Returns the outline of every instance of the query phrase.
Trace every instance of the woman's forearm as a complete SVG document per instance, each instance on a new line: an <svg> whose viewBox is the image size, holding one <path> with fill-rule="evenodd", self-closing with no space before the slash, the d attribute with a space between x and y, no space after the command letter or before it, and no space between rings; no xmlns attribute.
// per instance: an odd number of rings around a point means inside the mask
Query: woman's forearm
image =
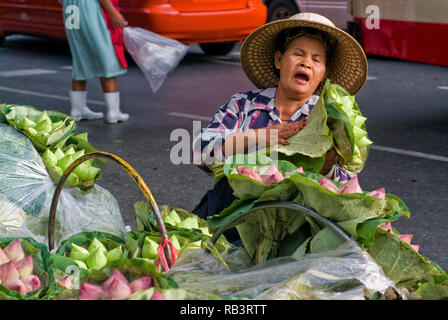
<svg viewBox="0 0 448 320"><path fill-rule="evenodd" d="M98 0L102 6L109 15L113 16L118 13L118 12L113 5L110 0Z"/></svg>

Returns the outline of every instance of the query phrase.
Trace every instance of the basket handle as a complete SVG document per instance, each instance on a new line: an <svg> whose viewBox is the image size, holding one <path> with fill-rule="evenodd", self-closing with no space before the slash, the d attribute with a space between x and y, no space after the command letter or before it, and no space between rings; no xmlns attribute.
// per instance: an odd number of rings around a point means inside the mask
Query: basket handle
<svg viewBox="0 0 448 320"><path fill-rule="evenodd" d="M167 236L167 231L158 207L156 202L149 188L141 177L126 161L115 155L110 153L99 151L95 151L86 154L77 159L73 162L70 165L64 172L60 179L54 192L49 214L48 235L48 245L50 252L54 247L54 232L56 211L58 202L63 186L71 172L79 165L84 162L93 158L100 157L107 158L116 162L124 168L137 184L148 202L149 202L151 206L160 229L161 238L162 242ZM169 249L169 246L165 246L165 253L169 267L173 266L173 258Z"/></svg>
<svg viewBox="0 0 448 320"><path fill-rule="evenodd" d="M339 226L335 223L312 210L298 204L292 202L282 201L271 201L267 202L263 202L255 204L252 208L229 221L228 224L218 229L213 235L210 241L213 245L223 233L232 226L233 223L245 216L258 210L272 208L285 208L294 210L300 213L305 214L316 220L326 226L333 231L345 242L350 241L351 237Z"/></svg>

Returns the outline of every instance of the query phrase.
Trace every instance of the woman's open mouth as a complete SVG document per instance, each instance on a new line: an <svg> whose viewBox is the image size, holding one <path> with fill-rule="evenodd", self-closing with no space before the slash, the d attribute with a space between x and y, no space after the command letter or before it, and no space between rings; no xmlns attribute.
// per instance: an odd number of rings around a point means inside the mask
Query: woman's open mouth
<svg viewBox="0 0 448 320"><path fill-rule="evenodd" d="M303 72L299 72L295 74L295 80L300 84L304 84L308 83L310 79L309 75Z"/></svg>

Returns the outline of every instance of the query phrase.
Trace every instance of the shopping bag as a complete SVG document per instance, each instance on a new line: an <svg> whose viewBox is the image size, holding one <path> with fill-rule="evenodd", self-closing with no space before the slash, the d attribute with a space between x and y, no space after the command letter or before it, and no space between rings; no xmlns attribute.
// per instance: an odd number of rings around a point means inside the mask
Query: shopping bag
<svg viewBox="0 0 448 320"><path fill-rule="evenodd" d="M141 70L148 81L153 92L156 93L164 82L168 74L173 71L186 54L189 47L176 40L165 37L153 32L137 27L124 27L124 39L125 47Z"/></svg>

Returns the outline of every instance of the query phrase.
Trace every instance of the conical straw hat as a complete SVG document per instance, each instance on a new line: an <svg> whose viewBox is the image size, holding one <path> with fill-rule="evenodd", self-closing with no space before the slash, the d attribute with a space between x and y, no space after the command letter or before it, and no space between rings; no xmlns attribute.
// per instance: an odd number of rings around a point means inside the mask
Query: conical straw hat
<svg viewBox="0 0 448 320"><path fill-rule="evenodd" d="M334 37L337 41L330 63L328 77L332 82L341 85L352 95L356 94L366 81L368 68L367 59L365 53L360 45L354 38L344 31L336 27L330 20L323 16L318 14L305 12L294 15L289 18L278 20L265 24L254 31L247 37L243 43L240 54L242 67L247 76L256 87L263 89L278 85L279 78L275 75L274 70L275 41L280 32L285 29L299 27L311 27L322 31Z"/></svg>

